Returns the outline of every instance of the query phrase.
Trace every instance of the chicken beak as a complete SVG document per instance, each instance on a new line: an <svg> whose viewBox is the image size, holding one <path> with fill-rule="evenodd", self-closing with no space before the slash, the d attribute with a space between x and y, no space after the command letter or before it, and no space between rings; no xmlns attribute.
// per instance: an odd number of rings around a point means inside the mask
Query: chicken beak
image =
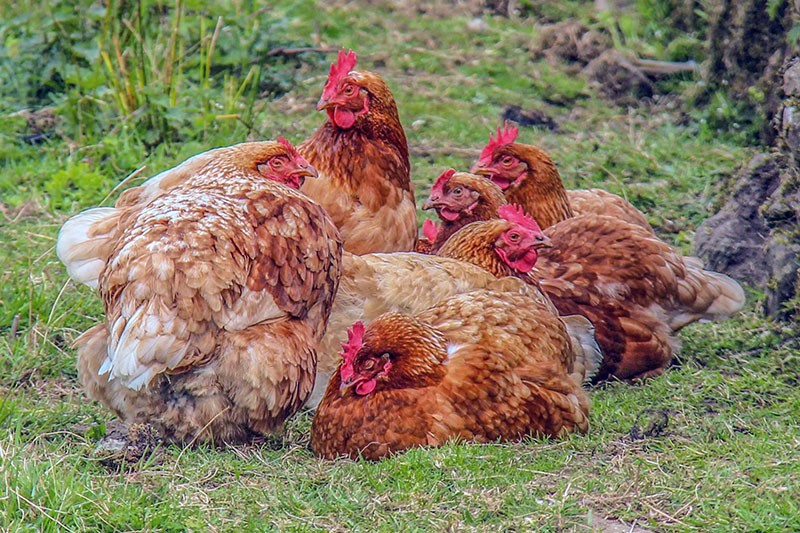
<svg viewBox="0 0 800 533"><path fill-rule="evenodd" d="M328 109L332 104L329 100L323 97L322 96L316 105L316 110L321 111Z"/></svg>
<svg viewBox="0 0 800 533"><path fill-rule="evenodd" d="M553 248L553 245L551 239L545 235L537 236L537 241L534 247L538 249L547 248Z"/></svg>
<svg viewBox="0 0 800 533"><path fill-rule="evenodd" d="M470 173L489 178L491 178L493 173L490 169L480 166L476 165L471 168Z"/></svg>
<svg viewBox="0 0 800 533"><path fill-rule="evenodd" d="M305 177L314 178L319 178L319 173L315 168L309 164L310 165L303 166L298 169L297 175Z"/></svg>
<svg viewBox="0 0 800 533"><path fill-rule="evenodd" d="M438 208L441 204L441 199L438 197L434 197L432 196L425 201L421 207L422 210L428 210Z"/></svg>

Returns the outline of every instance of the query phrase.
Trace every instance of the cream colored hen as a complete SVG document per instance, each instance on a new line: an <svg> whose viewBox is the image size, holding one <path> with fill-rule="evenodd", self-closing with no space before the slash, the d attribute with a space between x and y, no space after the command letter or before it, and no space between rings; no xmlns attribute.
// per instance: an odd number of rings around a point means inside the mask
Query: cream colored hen
<svg viewBox="0 0 800 533"><path fill-rule="evenodd" d="M126 422L149 422L171 441L242 441L275 429L304 403L312 389L318 343L326 326L340 274L341 244L336 227L322 208L292 188L316 173L286 141L247 143L207 152L157 176L120 201L120 207L91 210L67 222L59 235L58 252L73 279L99 287L107 318L77 339L79 379L89 395L105 404Z"/></svg>

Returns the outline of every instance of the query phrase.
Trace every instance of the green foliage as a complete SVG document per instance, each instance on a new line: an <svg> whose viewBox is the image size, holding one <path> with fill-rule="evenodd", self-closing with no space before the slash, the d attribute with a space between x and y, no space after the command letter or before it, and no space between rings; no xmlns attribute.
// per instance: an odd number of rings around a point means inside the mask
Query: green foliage
<svg viewBox="0 0 800 533"><path fill-rule="evenodd" d="M756 144L763 117L757 116L755 107L748 101L735 100L722 90L718 90L711 94L706 105L694 105L690 113L696 121L700 137L707 140L717 139L721 136L726 137L743 144ZM763 94L751 91L751 98L756 101L763 98Z"/></svg>
<svg viewBox="0 0 800 533"><path fill-rule="evenodd" d="M0 112L54 105L66 119L62 135L90 145L118 127L130 130L146 147L187 140L202 132L202 139L216 132L230 135L241 128L247 136L255 127L256 104L259 98L280 95L293 87L307 59L306 55L269 56L268 51L278 47L309 46L290 30L287 19L243 2L223 2L210 12L204 5L180 0L112 0L103 5L85 0L77 3L59 0L32 9L10 8L20 12L0 29L5 46L0 51Z"/></svg>

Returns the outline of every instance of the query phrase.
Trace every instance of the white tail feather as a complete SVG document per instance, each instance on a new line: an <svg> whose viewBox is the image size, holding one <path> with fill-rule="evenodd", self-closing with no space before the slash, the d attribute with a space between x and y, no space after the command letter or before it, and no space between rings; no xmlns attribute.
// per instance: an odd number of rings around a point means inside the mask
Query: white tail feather
<svg viewBox="0 0 800 533"><path fill-rule="evenodd" d="M70 278L93 288L97 287L99 276L105 266L107 258L107 243L112 236L107 233L97 233L96 228L99 223L106 222L119 213L116 208L100 207L87 210L69 219L62 227L59 232L56 245L56 254L66 267Z"/></svg>

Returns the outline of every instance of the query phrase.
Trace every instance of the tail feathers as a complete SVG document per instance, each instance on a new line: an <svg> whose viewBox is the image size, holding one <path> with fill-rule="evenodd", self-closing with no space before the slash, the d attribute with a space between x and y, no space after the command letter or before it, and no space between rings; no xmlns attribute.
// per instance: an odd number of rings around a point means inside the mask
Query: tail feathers
<svg viewBox="0 0 800 533"><path fill-rule="evenodd" d="M579 315L561 316L569 334L577 348L577 355L571 376L578 383L589 383L597 373L603 361L603 353L595 338L595 329L593 324L585 317Z"/></svg>
<svg viewBox="0 0 800 533"><path fill-rule="evenodd" d="M60 229L57 240L56 251L58 257L66 267L69 276L74 280L93 288L97 287L99 277L112 250L117 238L115 234L120 211L114 208L101 207L87 210L69 219Z"/></svg>
<svg viewBox="0 0 800 533"><path fill-rule="evenodd" d="M678 296L680 307L675 313L671 313L669 319L669 325L675 331L697 320L708 320L723 319L728 317L742 309L745 303L745 294L741 285L727 275L702 269L702 264L699 259L692 257L684 258L687 275L678 282Z"/></svg>
<svg viewBox="0 0 800 533"><path fill-rule="evenodd" d="M91 398L104 401L104 393L107 382L106 377L99 374L98 370L107 356L108 331L105 324L101 323L92 327L81 335L74 341L73 346L77 348L77 364L79 381Z"/></svg>
<svg viewBox="0 0 800 533"><path fill-rule="evenodd" d="M180 366L193 346L189 338L187 323L177 317L177 313L163 305L157 297L135 309L129 318L120 317L111 324L107 356L98 372L101 374L108 373L108 380L117 379L130 389L138 390L149 384L153 377L169 369L174 369ZM197 335L198 351L206 352L213 348L213 343L207 338Z"/></svg>

